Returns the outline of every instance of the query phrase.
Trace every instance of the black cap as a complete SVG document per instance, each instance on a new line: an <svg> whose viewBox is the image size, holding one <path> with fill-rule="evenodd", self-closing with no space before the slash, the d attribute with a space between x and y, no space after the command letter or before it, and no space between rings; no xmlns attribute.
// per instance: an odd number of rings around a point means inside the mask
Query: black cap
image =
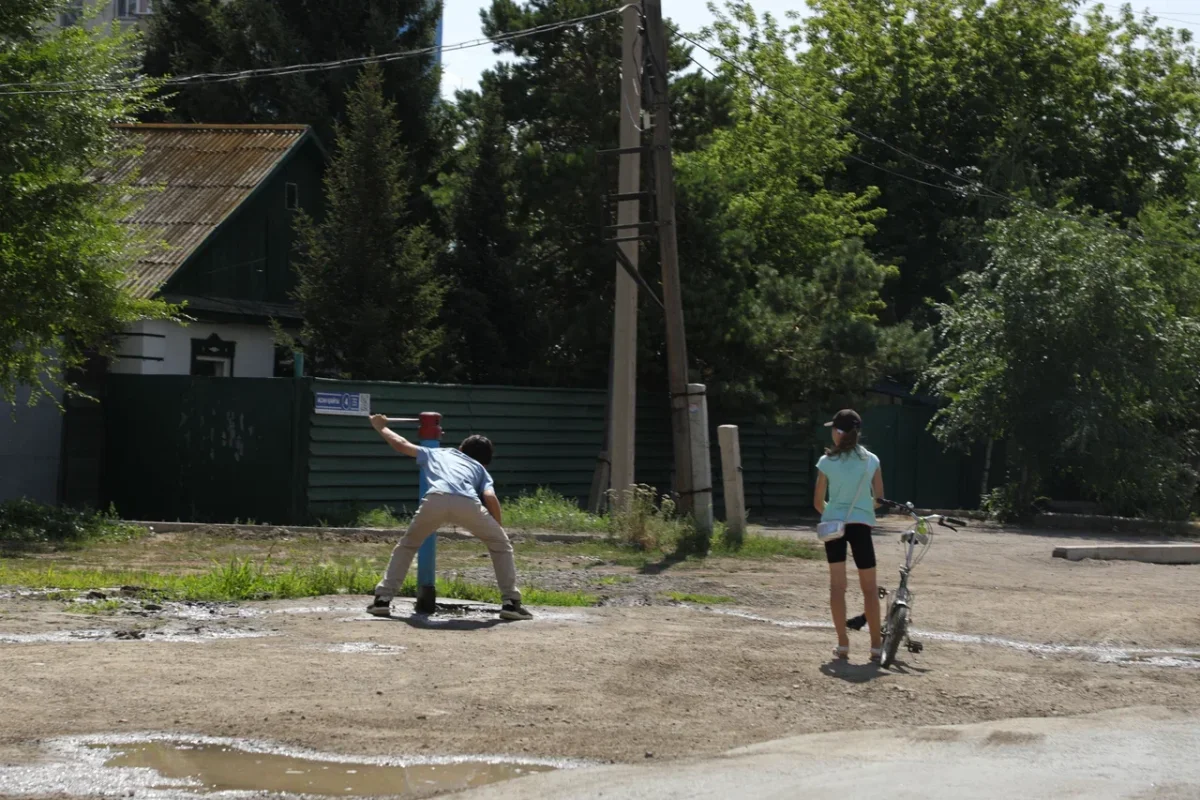
<svg viewBox="0 0 1200 800"><path fill-rule="evenodd" d="M833 427L844 433L853 430L860 429L862 424L861 416L853 410L849 409L843 409L836 414L832 421L825 423L825 427Z"/></svg>

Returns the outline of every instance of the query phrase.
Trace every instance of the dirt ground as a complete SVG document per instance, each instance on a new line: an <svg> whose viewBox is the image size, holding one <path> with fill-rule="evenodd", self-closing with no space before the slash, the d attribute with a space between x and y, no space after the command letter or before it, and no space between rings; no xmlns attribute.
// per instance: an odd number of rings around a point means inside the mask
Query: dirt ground
<svg viewBox="0 0 1200 800"><path fill-rule="evenodd" d="M407 616L403 602L392 621L370 618L357 597L220 605L177 605L91 616L64 613L62 601L0 593L0 767L42 758L38 741L69 735L143 732L242 737L346 755L497 754L626 762L715 754L756 742L815 732L1082 714L1140 704L1200 710L1200 607L1194 598L1200 568L1052 559L1053 547L1116 537L1064 536L981 528L942 536L914 576L916 629L926 648L889 672L867 665L867 633L853 634L850 664L831 662L834 635L828 626L826 566L821 561L787 558L759 561L724 559L662 570L603 563L560 546L549 558L522 558L526 581L546 588L588 588L607 597L601 607L537 609L533 622L503 623L483 613L425 621ZM882 584L893 586L900 553L893 531L877 532ZM453 568L474 580L490 579L481 545ZM706 606L670 603L667 591L704 592L734 601ZM202 551L205 544L175 533L180 546ZM361 545L387 555L383 542Z"/></svg>

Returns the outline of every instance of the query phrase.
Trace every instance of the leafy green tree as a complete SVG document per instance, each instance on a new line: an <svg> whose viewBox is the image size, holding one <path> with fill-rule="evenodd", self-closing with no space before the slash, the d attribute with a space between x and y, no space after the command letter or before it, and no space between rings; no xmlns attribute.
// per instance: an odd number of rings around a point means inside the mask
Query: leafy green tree
<svg viewBox="0 0 1200 800"><path fill-rule="evenodd" d="M867 244L887 261L901 267L901 277L889 294L899 317L923 313L926 298L944 299L959 274L982 267L988 252L979 245L986 220L1012 212L1009 202L950 190L963 185L1024 196L1044 206L1100 210L1127 224L1150 202L1180 195L1200 164L1200 66L1188 32L1164 29L1124 7L1112 18L1097 6L1079 18L1083 2L1072 0L812 0L814 15L803 23L808 46L801 57L805 66L831 78L844 98L846 122L865 133L857 154L874 166L851 160L839 185L858 192L879 187L879 204L889 212ZM949 172L915 163L893 148L922 157Z"/></svg>
<svg viewBox="0 0 1200 800"><path fill-rule="evenodd" d="M990 260L983 271L965 276L966 292L952 304L941 306L939 333L944 345L927 373L928 388L949 401L935 418L935 434L946 444L966 447L979 439L1007 440L1010 474L1000 506L1017 515L1028 511L1039 489L1054 481L1070 480L1112 512L1187 516L1196 492L1197 402L1200 398L1200 320L1174 305L1176 281L1157 271L1148 245L1111 230L1053 214L1026 212L989 225Z"/></svg>
<svg viewBox="0 0 1200 800"><path fill-rule="evenodd" d="M437 322L446 289L435 268L438 244L425 225L409 222L405 160L394 103L385 101L382 70L372 65L365 67L347 99L347 123L338 126L337 151L326 176L326 217L320 222L301 217L299 228L303 246L297 265L299 280L295 295L304 318L302 338L314 358L317 371L334 376L374 380L416 380L428 377L427 370L444 336Z"/></svg>
<svg viewBox="0 0 1200 800"><path fill-rule="evenodd" d="M764 89L741 72L726 68L722 77L733 90L733 125L708 135L706 147L678 158L681 261L686 265L685 308L691 321L689 348L705 379L726 402L738 401L782 413L812 411L814 405L862 392L887 372L912 370L922 364L930 340L907 326L885 328L879 324L880 291L897 270L879 265L863 248L860 239L871 234L883 213L873 207L874 193L827 189L828 176L836 175L855 142L839 129L841 104L822 75L804 69L791 57L797 33L783 29L768 15L760 19L747 4L730 4L728 15L719 13L712 32L724 57L748 67L778 91ZM789 95L809 98L807 105L797 104Z"/></svg>
<svg viewBox="0 0 1200 800"><path fill-rule="evenodd" d="M67 383L69 369L82 365L89 351L111 352L111 336L136 320L169 316L169 308L158 302L135 300L121 287L142 246L121 222L134 206L128 184L100 184L93 179L131 149L114 124L129 122L152 107L152 85L131 82L138 63L139 42L135 34L76 28L56 29L49 24L64 4L53 0L5 1L0 18L0 83L52 89L59 81L109 87L104 91L21 94L22 88L0 90L0 288L0 398L12 401L20 385L33 387L33 399Z"/></svg>

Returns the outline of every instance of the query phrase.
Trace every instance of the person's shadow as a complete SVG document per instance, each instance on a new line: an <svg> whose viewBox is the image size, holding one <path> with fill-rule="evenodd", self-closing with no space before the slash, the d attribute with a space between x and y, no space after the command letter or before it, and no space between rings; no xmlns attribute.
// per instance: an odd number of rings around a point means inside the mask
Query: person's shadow
<svg viewBox="0 0 1200 800"><path fill-rule="evenodd" d="M394 615L386 617L373 617L365 622L394 623L402 623L414 628L425 630L446 631L471 631L482 630L505 624L509 621L496 618L464 618L460 616L445 616L411 613L402 615Z"/></svg>
<svg viewBox="0 0 1200 800"><path fill-rule="evenodd" d="M840 679L849 683L861 684L869 682L884 674L877 663L871 662L864 664L855 664L843 659L833 659L821 665L820 672L826 676Z"/></svg>

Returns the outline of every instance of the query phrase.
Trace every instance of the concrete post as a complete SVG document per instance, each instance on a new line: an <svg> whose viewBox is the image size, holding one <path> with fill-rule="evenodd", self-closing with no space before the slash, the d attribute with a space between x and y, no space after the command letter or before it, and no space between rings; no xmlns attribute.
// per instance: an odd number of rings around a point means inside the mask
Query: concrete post
<svg viewBox="0 0 1200 800"><path fill-rule="evenodd" d="M418 570L415 609L417 613L430 614L436 610L436 556L437 532L433 532L424 542L418 552ZM436 448L441 447L442 429L440 424L442 417L440 413L432 412L422 412L419 416L420 424L418 436L421 447ZM428 489L426 478L422 474L419 485L419 494L422 501Z"/></svg>
<svg viewBox="0 0 1200 800"><path fill-rule="evenodd" d="M691 512L699 533L710 536L713 529L713 493L706 388L705 384L687 384L688 413L690 436L691 471L694 478Z"/></svg>
<svg viewBox="0 0 1200 800"><path fill-rule="evenodd" d="M746 528L746 513L738 426L732 425L723 425L718 428L718 434L722 468L726 525L730 534L740 540L744 536Z"/></svg>

